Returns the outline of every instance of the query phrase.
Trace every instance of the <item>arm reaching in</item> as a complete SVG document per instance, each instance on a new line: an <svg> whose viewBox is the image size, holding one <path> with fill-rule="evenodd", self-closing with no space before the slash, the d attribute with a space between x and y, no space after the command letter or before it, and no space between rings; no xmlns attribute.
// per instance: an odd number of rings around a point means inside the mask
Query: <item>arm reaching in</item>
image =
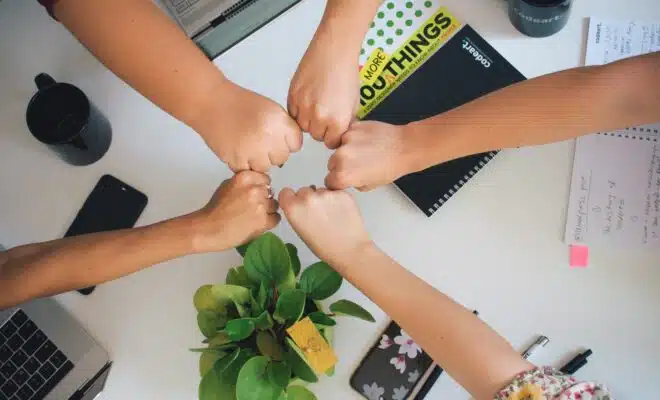
<svg viewBox="0 0 660 400"><path fill-rule="evenodd" d="M301 62L291 84L288 100L288 111L302 129L310 133L315 140L325 142L327 147L333 149L339 146L342 134L347 130L356 113L359 97L359 68L358 59L362 42L371 21L380 5L381 0L329 0L321 22L310 45Z"/></svg>
<svg viewBox="0 0 660 400"><path fill-rule="evenodd" d="M43 243L20 246L0 253L0 310L34 298L87 287L128 275L155 264L186 255L196 253L222 251L246 242L277 225L280 219L277 202L269 196L269 178L265 175L247 170L238 174L222 184L205 207L193 213L145 227L66 238Z"/></svg>
<svg viewBox="0 0 660 400"><path fill-rule="evenodd" d="M315 190L305 187L297 193L285 188L280 194L280 204L291 225L315 254L330 265L370 298L388 314L458 382L477 398L492 398L519 373L535 367L521 358L505 340L469 311L409 272L377 248L367 235L356 204L351 195L342 191ZM435 311L431 314L425 312L431 304Z"/></svg>
<svg viewBox="0 0 660 400"><path fill-rule="evenodd" d="M176 24L150 0L114 0L110 1L60 0L55 3L54 14L96 57L118 76L159 107L196 130L211 149L234 171L251 169L265 173L271 166L284 164L291 152L298 151L302 144L302 132L282 107L271 100L231 83L206 57Z"/></svg>
<svg viewBox="0 0 660 400"><path fill-rule="evenodd" d="M326 185L334 190L352 187L366 190L392 182L402 176L447 161L469 155L498 149L545 144L596 132L652 123L660 122L660 52L599 66L577 68L543 76L516 84L492 93L448 112L403 126L395 126L377 122L355 122L342 137L342 145L330 159Z"/></svg>

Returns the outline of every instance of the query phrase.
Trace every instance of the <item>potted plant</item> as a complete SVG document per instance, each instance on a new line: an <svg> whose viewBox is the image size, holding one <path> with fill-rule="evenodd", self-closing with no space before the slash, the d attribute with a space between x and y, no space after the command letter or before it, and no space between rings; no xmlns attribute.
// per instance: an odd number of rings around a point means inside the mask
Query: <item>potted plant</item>
<svg viewBox="0 0 660 400"><path fill-rule="evenodd" d="M304 353L287 334L287 329L302 319L309 318L331 347L337 316L351 316L373 322L373 316L362 307L348 300L340 300L332 303L327 312L320 302L332 296L342 285L342 277L323 261L312 264L300 273L301 265L295 245L283 243L275 234L267 233L238 250L244 257L244 265L228 270L225 284L201 286L194 295L194 304L198 312L197 320L200 331L207 338L203 341L205 347L190 350L200 353L200 371L199 400L312 400L317 398L305 385L318 381L318 375L311 367ZM334 368L325 373L331 377Z"/></svg>

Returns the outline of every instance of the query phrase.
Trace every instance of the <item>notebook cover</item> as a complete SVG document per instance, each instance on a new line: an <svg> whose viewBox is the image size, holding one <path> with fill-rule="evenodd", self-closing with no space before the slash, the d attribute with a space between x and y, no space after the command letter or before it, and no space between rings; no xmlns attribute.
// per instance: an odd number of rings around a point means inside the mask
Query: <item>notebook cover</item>
<svg viewBox="0 0 660 400"><path fill-rule="evenodd" d="M352 387L368 400L408 400L415 393L419 386L424 384L424 378L429 379L428 373L436 367L429 355L422 351L399 326L396 322L392 321L362 361L360 365L351 377L350 383Z"/></svg>
<svg viewBox="0 0 660 400"><path fill-rule="evenodd" d="M376 120L393 124L404 124L433 116L457 107L488 93L526 79L523 75L518 71L477 33L468 25L464 25L455 35L363 119ZM403 177L395 182L396 186L429 217L447 201L483 167L497 152L478 154L450 161Z"/></svg>

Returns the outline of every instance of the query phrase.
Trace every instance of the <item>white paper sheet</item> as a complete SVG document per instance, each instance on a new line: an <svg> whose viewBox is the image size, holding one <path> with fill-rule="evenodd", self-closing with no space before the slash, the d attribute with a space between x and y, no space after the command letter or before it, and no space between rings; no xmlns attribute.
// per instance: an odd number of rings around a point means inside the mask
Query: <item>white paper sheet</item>
<svg viewBox="0 0 660 400"><path fill-rule="evenodd" d="M577 139L565 236L566 243L579 243L592 245L641 247L660 250L660 124L584 136ZM598 65L633 56L660 50L660 23L645 24L634 21L608 21L597 18L590 18L586 60L586 65Z"/></svg>

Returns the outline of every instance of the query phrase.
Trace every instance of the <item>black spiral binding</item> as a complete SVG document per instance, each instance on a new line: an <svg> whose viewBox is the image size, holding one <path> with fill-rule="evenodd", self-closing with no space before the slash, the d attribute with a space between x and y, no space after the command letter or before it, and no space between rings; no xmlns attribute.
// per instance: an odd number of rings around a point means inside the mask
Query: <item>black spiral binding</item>
<svg viewBox="0 0 660 400"><path fill-rule="evenodd" d="M223 12L223 16L227 19L230 19L245 9L253 4L259 0L241 0Z"/></svg>
<svg viewBox="0 0 660 400"><path fill-rule="evenodd" d="M434 203L433 208L429 208L429 213L432 214L436 211L446 202L461 188L471 179L489 162L500 152L498 151L493 151L488 153L461 179L446 193Z"/></svg>
<svg viewBox="0 0 660 400"><path fill-rule="evenodd" d="M657 142L660 137L660 130L656 128L642 127L634 127L630 128L627 128L623 130L612 132L603 132L599 133L600 135L612 137L622 138L629 139L652 142ZM655 137L651 136L651 134L655 134Z"/></svg>

